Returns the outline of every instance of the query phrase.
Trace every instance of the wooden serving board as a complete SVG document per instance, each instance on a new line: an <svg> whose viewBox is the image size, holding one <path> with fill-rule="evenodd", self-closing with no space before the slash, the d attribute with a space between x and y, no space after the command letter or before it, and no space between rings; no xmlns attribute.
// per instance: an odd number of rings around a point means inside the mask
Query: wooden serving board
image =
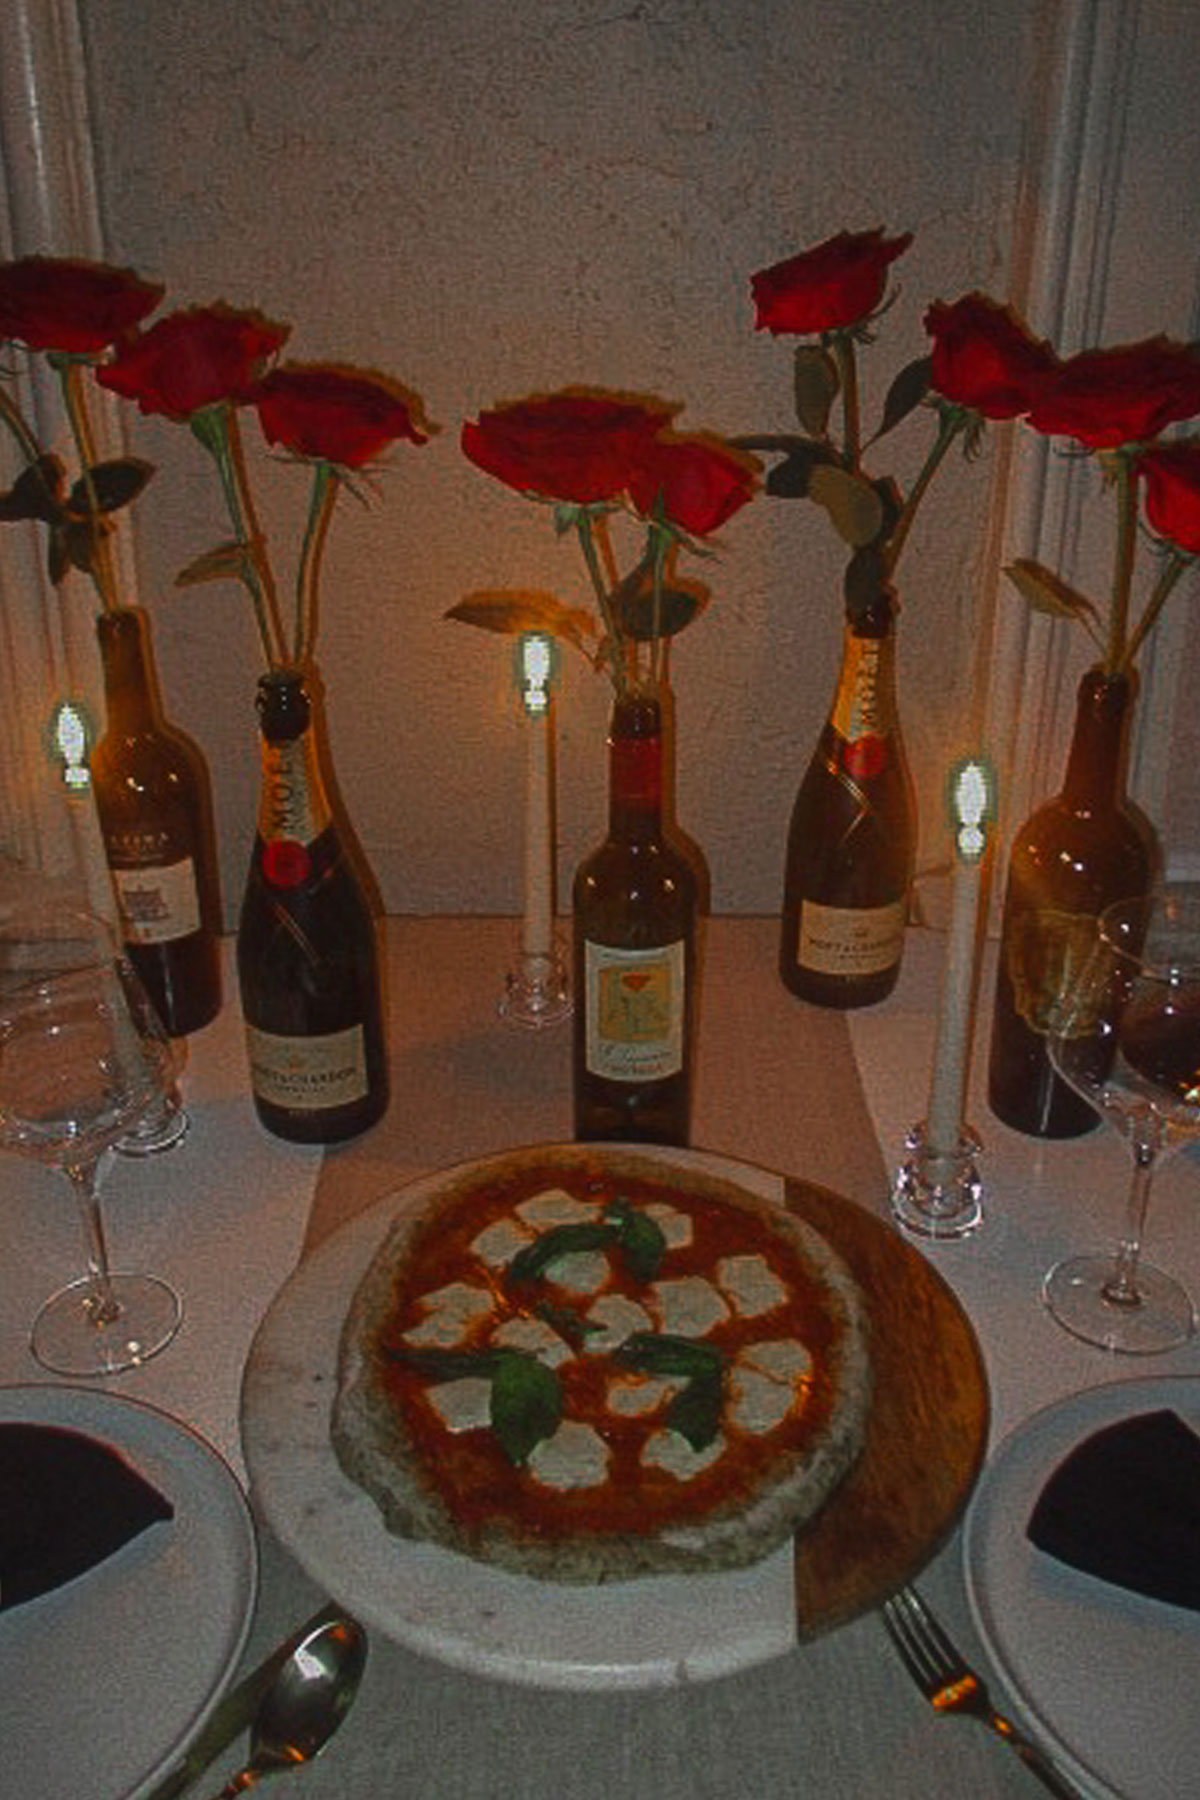
<svg viewBox="0 0 1200 1800"><path fill-rule="evenodd" d="M864 1294L870 1315L874 1392L866 1446L857 1465L816 1520L797 1538L795 1548L797 1634L803 1641L874 1607L914 1576L947 1540L965 1507L985 1457L989 1416L988 1390L982 1354L970 1323L949 1286L892 1225L849 1200L791 1176L785 1180L785 1203L824 1237L843 1258Z"/></svg>

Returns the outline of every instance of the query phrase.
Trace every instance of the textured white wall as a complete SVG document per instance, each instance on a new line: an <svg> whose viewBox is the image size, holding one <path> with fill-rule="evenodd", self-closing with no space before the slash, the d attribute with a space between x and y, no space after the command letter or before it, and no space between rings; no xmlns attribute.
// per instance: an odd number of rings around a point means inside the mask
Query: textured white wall
<svg viewBox="0 0 1200 1800"><path fill-rule="evenodd" d="M459 421L495 399L576 381L653 391L688 404L683 423L735 432L789 427L790 343L753 332L749 272L841 229L914 230L917 241L897 269L902 291L863 367L869 408L901 365L924 350L923 308L977 286L1005 295L1030 71L1056 0L640 0L186 0L81 0L109 255L167 282L175 304L225 299L294 322L289 354L377 365L419 388L443 433L425 450L399 449L369 512L344 505L328 550L322 660L340 786L392 911L510 911L519 908L522 752L505 643L442 621L444 609L474 587L542 584L582 602L587 593L574 545L553 542L545 515L471 469L456 448ZM841 554L824 520L801 504L760 501L728 526L709 613L678 643L679 820L707 852L718 911L775 911L790 801L827 705L839 645ZM253 705L256 651L245 600L232 586L172 594L173 572L224 532L211 472L183 432L146 421L135 440L160 473L138 508L143 582L171 711L205 746L216 780L228 912L236 906L252 828L257 779ZM902 565L901 707L925 816L924 859L937 860L943 771L964 732L980 603L989 460L946 469ZM571 663L560 708L560 889L601 825L606 684ZM303 502L296 472L258 459L280 571L291 569ZM911 480L930 438L924 418L908 423L875 466Z"/></svg>

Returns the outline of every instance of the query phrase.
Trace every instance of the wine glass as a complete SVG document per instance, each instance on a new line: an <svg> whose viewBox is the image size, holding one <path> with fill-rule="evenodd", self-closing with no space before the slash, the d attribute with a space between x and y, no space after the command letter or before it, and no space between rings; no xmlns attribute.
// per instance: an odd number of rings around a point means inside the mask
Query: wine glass
<svg viewBox="0 0 1200 1800"><path fill-rule="evenodd" d="M1192 1299L1175 1279L1141 1260L1141 1244L1153 1172L1164 1156L1200 1134L1200 883L1167 883L1147 898L1118 902L1101 915L1094 949L1062 1003L1049 1044L1055 1069L1127 1140L1134 1163L1124 1233L1114 1257L1080 1256L1058 1263L1045 1278L1042 1295L1055 1319L1077 1337L1115 1351L1151 1353L1172 1348L1190 1337L1196 1323Z"/></svg>
<svg viewBox="0 0 1200 1800"><path fill-rule="evenodd" d="M98 1194L100 1157L136 1122L157 1106L174 1073L169 1041L125 955L101 920L67 910L15 908L0 915L0 1145L65 1171L76 1196L86 1241L87 1274L47 1299L33 1323L30 1346L37 1361L54 1373L77 1376L107 1374L139 1365L168 1345L178 1329L182 1305L172 1288L154 1276L110 1271Z"/></svg>

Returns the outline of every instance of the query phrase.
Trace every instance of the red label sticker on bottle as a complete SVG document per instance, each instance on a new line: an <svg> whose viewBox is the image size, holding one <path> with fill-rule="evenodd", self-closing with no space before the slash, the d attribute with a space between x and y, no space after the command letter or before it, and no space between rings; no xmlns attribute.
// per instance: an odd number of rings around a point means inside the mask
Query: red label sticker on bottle
<svg viewBox="0 0 1200 1800"><path fill-rule="evenodd" d="M842 759L847 772L857 780L870 780L879 775L887 764L888 751L886 738L873 734L868 734L846 744Z"/></svg>
<svg viewBox="0 0 1200 1800"><path fill-rule="evenodd" d="M263 870L265 878L272 886L285 889L301 885L308 877L311 867L311 858L308 848L303 844L291 839L276 839L265 845L263 853Z"/></svg>

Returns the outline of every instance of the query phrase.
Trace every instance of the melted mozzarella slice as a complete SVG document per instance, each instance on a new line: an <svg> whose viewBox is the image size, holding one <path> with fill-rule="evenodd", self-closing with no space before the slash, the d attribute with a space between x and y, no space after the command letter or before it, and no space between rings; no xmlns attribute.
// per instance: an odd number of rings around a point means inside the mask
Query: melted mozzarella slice
<svg viewBox="0 0 1200 1800"><path fill-rule="evenodd" d="M792 1412L795 1396L791 1385L749 1368L735 1366L728 1374L728 1417L733 1424L744 1430L757 1435L765 1434L777 1428Z"/></svg>
<svg viewBox="0 0 1200 1800"><path fill-rule="evenodd" d="M492 1333L491 1342L495 1345L524 1351L533 1355L551 1368L571 1359L574 1353L570 1347L549 1324L539 1318L515 1317L502 1322Z"/></svg>
<svg viewBox="0 0 1200 1800"><path fill-rule="evenodd" d="M618 1417L643 1417L655 1411L685 1385L683 1378L632 1373L616 1378L610 1382L606 1395L606 1403L609 1410Z"/></svg>
<svg viewBox="0 0 1200 1800"><path fill-rule="evenodd" d="M533 1232L514 1219L501 1218L484 1229L471 1244L470 1248L474 1254L491 1267L498 1268L506 1266L521 1249L532 1240Z"/></svg>
<svg viewBox="0 0 1200 1800"><path fill-rule="evenodd" d="M647 1205L644 1210L654 1221L662 1232L667 1247L671 1249L689 1246L693 1239L692 1218L661 1202L654 1202Z"/></svg>
<svg viewBox="0 0 1200 1800"><path fill-rule="evenodd" d="M560 1424L553 1434L536 1445L529 1458L528 1467L539 1482L558 1491L601 1485L607 1477L609 1450L597 1431L587 1424L568 1420Z"/></svg>
<svg viewBox="0 0 1200 1800"><path fill-rule="evenodd" d="M595 1294L608 1285L611 1278L611 1269L606 1251L601 1250L572 1251L554 1259L548 1266L545 1272L548 1281L570 1292L580 1294Z"/></svg>
<svg viewBox="0 0 1200 1800"><path fill-rule="evenodd" d="M621 1294L601 1294L589 1307L586 1316L588 1322L602 1328L587 1333L583 1344L587 1352L610 1352L635 1333L650 1329L651 1321L649 1314L636 1302Z"/></svg>
<svg viewBox="0 0 1200 1800"><path fill-rule="evenodd" d="M541 1191L519 1203L515 1210L518 1217L536 1230L593 1220L599 1217L599 1205L578 1200L561 1188Z"/></svg>
<svg viewBox="0 0 1200 1800"><path fill-rule="evenodd" d="M490 1425L491 1380L482 1376L468 1376L430 1386L426 1391L427 1398L446 1428L453 1434Z"/></svg>
<svg viewBox="0 0 1200 1800"><path fill-rule="evenodd" d="M705 1277L689 1276L678 1279L654 1282L652 1290L661 1330L667 1334L694 1337L701 1337L730 1316L728 1305L714 1286Z"/></svg>
<svg viewBox="0 0 1200 1800"><path fill-rule="evenodd" d="M807 1384L812 1372L812 1355L804 1344L793 1337L763 1341L743 1346L737 1360L794 1387Z"/></svg>
<svg viewBox="0 0 1200 1800"><path fill-rule="evenodd" d="M654 1433L646 1440L641 1453L641 1462L647 1466L660 1468L680 1481L689 1480L718 1460L724 1453L726 1447L725 1440L720 1434L701 1451L695 1451L683 1436L671 1429L664 1429Z"/></svg>
<svg viewBox="0 0 1200 1800"><path fill-rule="evenodd" d="M419 1346L456 1347L467 1337L473 1324L488 1315L493 1309L494 1299L490 1290L456 1282L420 1297L419 1304L425 1309L426 1318L403 1334L403 1341Z"/></svg>
<svg viewBox="0 0 1200 1800"><path fill-rule="evenodd" d="M752 1253L724 1257L717 1262L716 1277L721 1289L731 1302L736 1313L745 1317L757 1317L781 1305L788 1297L788 1290L762 1254Z"/></svg>

